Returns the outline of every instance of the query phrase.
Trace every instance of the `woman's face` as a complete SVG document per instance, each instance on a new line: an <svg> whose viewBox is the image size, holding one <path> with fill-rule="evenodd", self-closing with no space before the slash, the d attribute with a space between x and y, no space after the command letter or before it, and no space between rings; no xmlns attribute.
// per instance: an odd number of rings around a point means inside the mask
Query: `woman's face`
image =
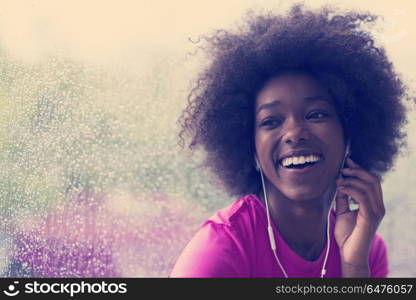
<svg viewBox="0 0 416 300"><path fill-rule="evenodd" d="M300 74L288 74L273 78L258 92L255 108L255 145L258 158L268 186L272 185L287 198L298 201L320 199L337 177L344 155L345 147L342 127L333 104L333 100L327 91L314 79L308 75Z"/></svg>

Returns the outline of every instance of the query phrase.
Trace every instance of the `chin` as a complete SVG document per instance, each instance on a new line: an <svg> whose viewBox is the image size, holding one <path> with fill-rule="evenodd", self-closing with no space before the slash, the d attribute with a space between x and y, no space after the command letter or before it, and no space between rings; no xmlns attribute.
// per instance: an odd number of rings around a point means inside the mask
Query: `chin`
<svg viewBox="0 0 416 300"><path fill-rule="evenodd" d="M312 189L310 188L306 188L304 189L298 188L291 190L282 190L282 194L286 196L289 199L299 202L316 201L316 199L321 199L323 200L325 192L326 191L317 190L316 187Z"/></svg>

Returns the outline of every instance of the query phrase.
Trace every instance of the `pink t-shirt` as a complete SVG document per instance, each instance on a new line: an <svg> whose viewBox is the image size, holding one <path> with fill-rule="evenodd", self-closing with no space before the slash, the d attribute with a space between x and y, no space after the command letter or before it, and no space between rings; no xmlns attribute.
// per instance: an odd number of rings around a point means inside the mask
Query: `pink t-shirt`
<svg viewBox="0 0 416 300"><path fill-rule="evenodd" d="M185 248L176 263L169 277L272 277L279 278L284 276L273 255L267 232L267 218L264 204L256 195L248 195L218 211L200 227L195 235ZM326 251L326 246L319 258L314 261L305 260L292 251L280 235L276 227L272 224L277 246L277 254L289 277L305 277L310 278L319 277L322 267ZM376 234L370 251L369 262L371 277L387 277L388 267L386 246L380 235ZM335 221L335 214L331 214L331 224L330 228L331 238L330 250L326 267L327 271L325 277L342 277L339 250L335 240L333 232Z"/></svg>

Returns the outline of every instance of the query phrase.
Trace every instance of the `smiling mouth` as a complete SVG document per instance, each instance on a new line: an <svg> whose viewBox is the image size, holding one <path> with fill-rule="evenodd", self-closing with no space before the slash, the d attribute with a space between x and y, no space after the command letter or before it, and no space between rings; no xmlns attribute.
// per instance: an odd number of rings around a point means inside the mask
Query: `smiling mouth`
<svg viewBox="0 0 416 300"><path fill-rule="evenodd" d="M321 154L313 154L309 155L297 156L281 158L278 162L279 167L281 167L287 169L308 169L319 163L323 158Z"/></svg>

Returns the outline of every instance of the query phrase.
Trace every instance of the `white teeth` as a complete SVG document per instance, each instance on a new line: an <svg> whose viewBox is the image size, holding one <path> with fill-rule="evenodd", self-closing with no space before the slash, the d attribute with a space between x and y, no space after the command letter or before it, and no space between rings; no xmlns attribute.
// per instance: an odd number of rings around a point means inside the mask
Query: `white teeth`
<svg viewBox="0 0 416 300"><path fill-rule="evenodd" d="M286 158L282 160L282 165L285 167L292 165L303 164L307 162L316 162L320 160L320 157L316 155L310 155L308 156L299 156Z"/></svg>

